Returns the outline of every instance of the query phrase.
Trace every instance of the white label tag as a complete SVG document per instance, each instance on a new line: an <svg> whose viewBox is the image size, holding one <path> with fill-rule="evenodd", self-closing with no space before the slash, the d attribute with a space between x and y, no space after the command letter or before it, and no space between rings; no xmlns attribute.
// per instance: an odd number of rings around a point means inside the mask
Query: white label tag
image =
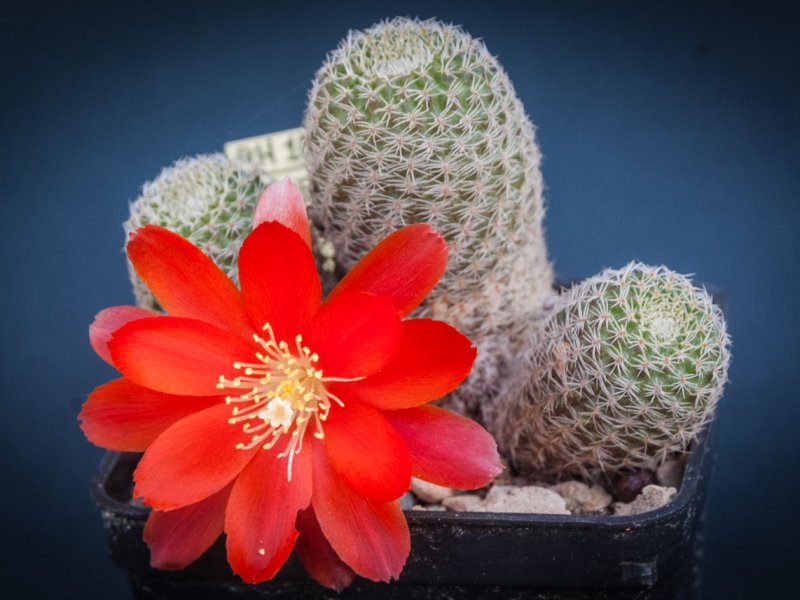
<svg viewBox="0 0 800 600"><path fill-rule="evenodd" d="M306 169L303 149L304 131L301 127L232 141L224 143L224 152L230 158L254 165L264 170L270 179L277 180L289 176L297 183L304 192L307 190L308 175Z"/></svg>

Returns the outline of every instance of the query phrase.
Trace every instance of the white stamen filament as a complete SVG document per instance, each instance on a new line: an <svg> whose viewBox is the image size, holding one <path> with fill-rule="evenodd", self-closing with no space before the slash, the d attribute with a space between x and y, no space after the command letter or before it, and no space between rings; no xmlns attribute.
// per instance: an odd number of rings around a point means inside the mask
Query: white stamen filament
<svg viewBox="0 0 800 600"><path fill-rule="evenodd" d="M331 382L352 382L362 378L351 379L323 376L322 370L315 367L320 357L304 345L301 334L296 336L291 351L288 342L276 340L272 327L268 323L263 326L267 339L254 334L253 339L263 352L254 352L257 363L235 362L232 367L245 373L230 380L221 375L217 386L219 390L234 388L238 394L226 396L225 402L232 406L232 416L227 420L231 424L242 424L242 431L248 441L236 444L237 449L250 450L260 445L264 451L272 449L285 433L291 436L278 458L287 458L287 480L291 481L294 456L300 453L309 423L313 423L313 437L324 440L323 423L327 420L333 403L344 408L344 402L337 396L327 391L325 384Z"/></svg>

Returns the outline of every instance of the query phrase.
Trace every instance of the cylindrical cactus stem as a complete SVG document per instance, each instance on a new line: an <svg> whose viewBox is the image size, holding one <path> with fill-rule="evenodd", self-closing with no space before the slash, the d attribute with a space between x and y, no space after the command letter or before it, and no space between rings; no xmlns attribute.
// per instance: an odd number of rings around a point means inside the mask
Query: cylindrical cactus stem
<svg viewBox="0 0 800 600"><path fill-rule="evenodd" d="M446 274L417 314L447 320L470 336L480 349L475 374L445 403L480 418L480 403L491 403L493 382L482 381L482 373L496 373L519 349L520 341L551 291L552 275L542 228L543 210L541 158L532 127L506 73L483 44L458 28L437 22L397 18L351 34L331 53L316 75L305 116L306 148L312 198L311 209L326 238L336 247L338 260L346 270L381 239L398 227L419 222L428 223L442 233L452 250Z"/></svg>

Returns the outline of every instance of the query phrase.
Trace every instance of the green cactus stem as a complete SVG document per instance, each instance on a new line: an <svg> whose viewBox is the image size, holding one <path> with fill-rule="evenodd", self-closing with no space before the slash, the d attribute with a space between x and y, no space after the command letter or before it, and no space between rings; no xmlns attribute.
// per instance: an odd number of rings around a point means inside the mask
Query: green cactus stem
<svg viewBox="0 0 800 600"><path fill-rule="evenodd" d="M480 419L481 404L491 403L497 385L491 380L506 368L552 288L552 269L547 257L542 225L544 215L539 152L532 127L506 73L484 45L458 28L435 21L397 18L351 34L331 53L315 77L304 122L314 220L336 248L337 259L346 270L380 240L399 227L418 222L428 223L442 233L452 250L446 274L417 314L448 321L469 335L479 348L478 362L471 378L445 404Z"/></svg>
<svg viewBox="0 0 800 600"><path fill-rule="evenodd" d="M130 217L124 224L125 235L146 224L151 223L165 227L183 236L202 250L237 283L238 279L237 259L240 246L252 227L253 213L260 194L266 186L260 171L228 158L222 154L210 154L179 160L165 170L154 180L145 184L141 195L130 206ZM128 262L129 271L137 305L159 311L159 304Z"/></svg>
<svg viewBox="0 0 800 600"><path fill-rule="evenodd" d="M518 472L556 477L573 476L597 478L604 474L655 468L670 455L683 452L712 418L727 379L730 341L722 314L705 290L695 287L689 279L664 267L653 267L632 263L619 270L607 270L564 292L549 317L542 321L532 340L527 378L508 394L509 402L494 432L502 449Z"/></svg>

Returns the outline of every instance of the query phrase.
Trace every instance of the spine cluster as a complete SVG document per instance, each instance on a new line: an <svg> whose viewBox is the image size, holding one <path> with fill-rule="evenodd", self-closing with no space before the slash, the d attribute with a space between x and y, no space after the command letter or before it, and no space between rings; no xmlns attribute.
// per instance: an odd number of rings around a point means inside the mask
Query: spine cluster
<svg viewBox="0 0 800 600"><path fill-rule="evenodd" d="M690 280L663 267L653 267L632 263L619 270L607 270L563 293L554 310L537 330L529 347L529 377L512 393L496 432L500 445L519 472L559 477L570 474L593 479L603 474L643 468L652 469L673 453L683 452L712 416L725 384L730 357L728 336L722 314L705 290L695 287Z"/></svg>
<svg viewBox="0 0 800 600"><path fill-rule="evenodd" d="M455 27L432 21L396 19L350 35L329 56L315 77L305 118L306 148L315 220L336 248L337 258L347 270L369 249L395 229L412 223L427 222L443 234L452 250L447 272L418 314L447 320L470 336L479 348L478 362L472 376L448 402L449 406L479 417L481 405L492 401L497 379L519 351L526 332L552 288L552 271L547 256L542 226L544 216L539 152L532 127L506 73L482 43Z"/></svg>

